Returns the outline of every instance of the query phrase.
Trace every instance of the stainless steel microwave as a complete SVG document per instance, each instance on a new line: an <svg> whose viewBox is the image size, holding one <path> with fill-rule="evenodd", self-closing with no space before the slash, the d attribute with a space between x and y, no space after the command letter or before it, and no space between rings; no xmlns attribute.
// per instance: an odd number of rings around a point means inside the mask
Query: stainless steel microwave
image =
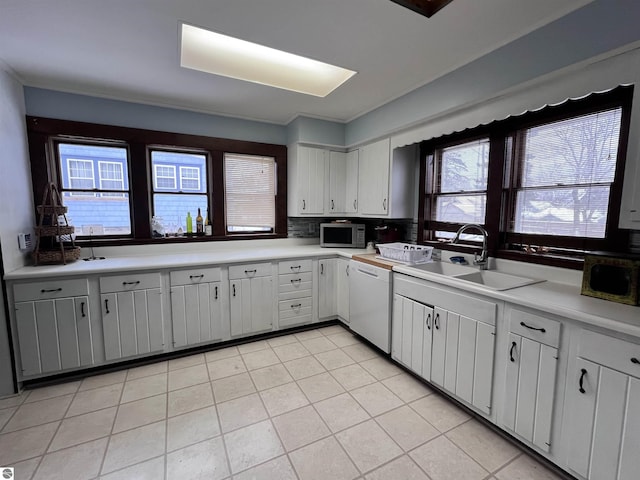
<svg viewBox="0 0 640 480"><path fill-rule="evenodd" d="M361 248L365 248L365 224L339 223L322 223L320 226L320 246L323 247Z"/></svg>
<svg viewBox="0 0 640 480"><path fill-rule="evenodd" d="M638 305L640 292L640 256L620 254L605 252L590 252L585 255L581 294L625 304Z"/></svg>

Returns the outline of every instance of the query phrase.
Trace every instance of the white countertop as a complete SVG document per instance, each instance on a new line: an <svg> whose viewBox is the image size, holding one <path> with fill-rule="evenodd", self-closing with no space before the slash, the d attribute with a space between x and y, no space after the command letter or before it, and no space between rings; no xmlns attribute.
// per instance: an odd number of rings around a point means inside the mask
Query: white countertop
<svg viewBox="0 0 640 480"><path fill-rule="evenodd" d="M67 265L29 266L7 273L4 278L8 281L22 281L125 272L222 265L299 258L316 258L338 256L349 258L354 255L366 254L365 250L356 249L322 248L312 240L285 239L268 241L242 241L194 245L190 244L155 246L119 247L96 249L94 254L106 256L104 260L86 261L78 260ZM393 266L393 271L499 300L532 308L588 324L612 330L640 338L640 308L580 295L580 287L574 283L562 283L549 280L540 283L503 291L492 290L472 283L402 265ZM516 274L527 275L528 264L518 264L517 267L524 270ZM554 274L541 276L539 271L529 276L541 278L555 278ZM83 251L83 258L91 253Z"/></svg>
<svg viewBox="0 0 640 480"><path fill-rule="evenodd" d="M190 252L181 251L146 254L130 254L119 256L107 255L104 260L85 261L79 260L63 265L53 265L27 266L5 274L4 279L8 281L28 280L99 274L108 274L129 271L137 271L204 266L210 266L298 258L332 256L338 255L348 258L357 253L365 253L365 249L355 249L321 248L318 244L310 245L299 245L290 243L280 246L271 241L268 245L261 244L257 246L244 241L244 245L230 248L226 245ZM96 248L96 257L105 253ZM83 251L83 257L89 256Z"/></svg>
<svg viewBox="0 0 640 480"><path fill-rule="evenodd" d="M543 282L502 291L493 290L476 284L406 266L394 266L393 271L460 289L466 291L511 303L532 308L587 324L604 328L640 338L640 306L631 306L586 296L580 294L580 286L547 280ZM526 269L519 275L527 275Z"/></svg>

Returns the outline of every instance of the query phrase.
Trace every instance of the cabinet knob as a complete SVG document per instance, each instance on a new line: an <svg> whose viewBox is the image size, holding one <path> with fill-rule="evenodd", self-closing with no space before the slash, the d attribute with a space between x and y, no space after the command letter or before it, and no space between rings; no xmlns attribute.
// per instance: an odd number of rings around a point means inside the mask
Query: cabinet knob
<svg viewBox="0 0 640 480"><path fill-rule="evenodd" d="M428 330L431 330L430 319L431 321L431 314L428 314L427 316L426 323L425 321Z"/></svg>
<svg viewBox="0 0 640 480"><path fill-rule="evenodd" d="M515 359L513 355L514 350L518 344L514 341L511 346L509 356L510 354L510 360L511 362L515 362Z"/></svg>
<svg viewBox="0 0 640 480"><path fill-rule="evenodd" d="M306 203L304 199L302 201L302 209L305 210L306 208Z"/></svg>
<svg viewBox="0 0 640 480"><path fill-rule="evenodd" d="M86 317L85 308L85 302L81 302L81 315L83 318Z"/></svg>
<svg viewBox="0 0 640 480"><path fill-rule="evenodd" d="M353 209L356 210L357 210L357 200L354 199L353 205Z"/></svg>
<svg viewBox="0 0 640 480"><path fill-rule="evenodd" d="M383 199L383 210L386 211L387 209L387 199L385 199L387 198Z"/></svg>
<svg viewBox="0 0 640 480"><path fill-rule="evenodd" d="M110 312L108 304L108 299L105 299L105 310L106 314L109 314Z"/></svg>
<svg viewBox="0 0 640 480"><path fill-rule="evenodd" d="M439 321L440 317L439 313L435 315L434 321L434 325L437 330L439 330L440 326L440 322Z"/></svg>

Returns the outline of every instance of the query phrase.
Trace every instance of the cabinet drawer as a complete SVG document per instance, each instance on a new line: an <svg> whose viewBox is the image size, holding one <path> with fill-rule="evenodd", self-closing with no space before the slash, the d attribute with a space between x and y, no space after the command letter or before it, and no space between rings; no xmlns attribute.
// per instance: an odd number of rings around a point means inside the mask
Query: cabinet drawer
<svg viewBox="0 0 640 480"><path fill-rule="evenodd" d="M510 317L510 332L556 348L559 346L561 323L558 321L536 315L515 309L512 309Z"/></svg>
<svg viewBox="0 0 640 480"><path fill-rule="evenodd" d="M107 293L128 291L145 289L158 288L161 286L161 280L160 273L148 273L146 274L133 274L102 277L100 279L100 289L101 293Z"/></svg>
<svg viewBox="0 0 640 480"><path fill-rule="evenodd" d="M221 268L201 268L199 269L176 271L170 272L170 280L171 286L188 285L202 283L216 282L221 280Z"/></svg>
<svg viewBox="0 0 640 480"><path fill-rule="evenodd" d="M13 288L14 294L14 301L18 302L23 301L28 301L79 296L84 296L88 295L89 288L87 279L75 279L71 280L53 280L41 282L20 284L15 284Z"/></svg>
<svg viewBox="0 0 640 480"><path fill-rule="evenodd" d="M623 340L584 330L581 333L578 349L578 353L579 357L589 360L609 368L640 378L640 344L628 342Z"/></svg>
<svg viewBox="0 0 640 480"><path fill-rule="evenodd" d="M278 267L279 274L285 274L307 272L312 272L312 260L308 259L303 260L299 260L285 261L279 262Z"/></svg>
<svg viewBox="0 0 640 480"><path fill-rule="evenodd" d="M281 314L284 312L294 312L299 311L304 308L312 308L312 297L305 297L303 298L298 298L290 300L279 301L279 310Z"/></svg>
<svg viewBox="0 0 640 480"><path fill-rule="evenodd" d="M280 291L279 295L278 297L280 301L285 301L295 299L308 297L311 298L312 296L311 284L310 283L307 285L302 285L300 290Z"/></svg>
<svg viewBox="0 0 640 480"><path fill-rule="evenodd" d="M306 273L296 274L282 274L278 276L279 284L281 286L286 286L296 284L294 283L311 282L312 280L312 275L311 271Z"/></svg>
<svg viewBox="0 0 640 480"><path fill-rule="evenodd" d="M229 279L232 280L268 276L272 275L271 263L254 263L256 264L234 265L229 267Z"/></svg>

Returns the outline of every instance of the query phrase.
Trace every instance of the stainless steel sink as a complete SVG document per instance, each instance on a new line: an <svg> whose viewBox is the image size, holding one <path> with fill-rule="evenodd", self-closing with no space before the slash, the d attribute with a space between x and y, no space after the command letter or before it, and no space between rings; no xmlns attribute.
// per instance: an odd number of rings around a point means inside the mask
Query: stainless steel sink
<svg viewBox="0 0 640 480"><path fill-rule="evenodd" d="M412 267L427 272L448 276L454 276L473 273L477 271L476 268L445 262L432 262L419 265L415 265Z"/></svg>
<svg viewBox="0 0 640 480"><path fill-rule="evenodd" d="M493 290L501 291L515 288L542 282L546 281L545 280L522 277L490 270L481 270L470 273L459 275L454 275L457 279L477 284Z"/></svg>

